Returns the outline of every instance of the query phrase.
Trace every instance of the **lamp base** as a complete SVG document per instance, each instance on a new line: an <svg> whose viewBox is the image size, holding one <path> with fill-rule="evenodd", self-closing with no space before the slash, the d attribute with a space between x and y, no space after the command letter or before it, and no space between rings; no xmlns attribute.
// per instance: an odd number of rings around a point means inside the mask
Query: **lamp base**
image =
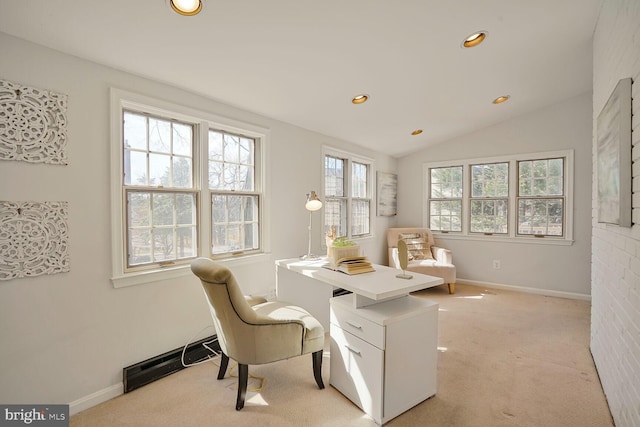
<svg viewBox="0 0 640 427"><path fill-rule="evenodd" d="M300 256L300 259L303 260L319 260L320 258L319 256L312 254L308 254L306 255Z"/></svg>
<svg viewBox="0 0 640 427"><path fill-rule="evenodd" d="M414 277L411 275L406 274L402 273L404 274L399 274L394 277L404 279L410 279Z"/></svg>

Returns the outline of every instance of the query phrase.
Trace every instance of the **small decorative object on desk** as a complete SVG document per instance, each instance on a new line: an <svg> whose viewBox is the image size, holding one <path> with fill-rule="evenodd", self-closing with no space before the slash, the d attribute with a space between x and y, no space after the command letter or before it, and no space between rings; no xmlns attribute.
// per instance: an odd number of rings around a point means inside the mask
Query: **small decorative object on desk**
<svg viewBox="0 0 640 427"><path fill-rule="evenodd" d="M343 258L350 257L360 257L360 246L351 241L347 240L343 237L339 237L334 239L332 245L328 247L328 253L327 255L328 259L334 266L337 265L337 261Z"/></svg>
<svg viewBox="0 0 640 427"><path fill-rule="evenodd" d="M336 228L335 226L331 226L329 232L327 232L325 238L327 250L327 257L330 257L330 249L333 245L333 243L336 239L337 237Z"/></svg>
<svg viewBox="0 0 640 427"><path fill-rule="evenodd" d="M402 270L402 274L395 275L397 278L406 279L410 279L414 276L406 274L405 270L406 270L408 262L408 250L406 242L402 238L398 242L398 253L399 263Z"/></svg>

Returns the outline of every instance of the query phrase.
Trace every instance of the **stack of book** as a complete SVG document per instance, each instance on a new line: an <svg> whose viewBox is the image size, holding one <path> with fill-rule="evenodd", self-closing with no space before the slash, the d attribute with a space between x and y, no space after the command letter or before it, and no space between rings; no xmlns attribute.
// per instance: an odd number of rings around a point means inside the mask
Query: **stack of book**
<svg viewBox="0 0 640 427"><path fill-rule="evenodd" d="M353 256L349 257L345 257L340 259L333 265L329 268L351 275L359 274L364 273L376 271L375 270L372 265L365 256Z"/></svg>

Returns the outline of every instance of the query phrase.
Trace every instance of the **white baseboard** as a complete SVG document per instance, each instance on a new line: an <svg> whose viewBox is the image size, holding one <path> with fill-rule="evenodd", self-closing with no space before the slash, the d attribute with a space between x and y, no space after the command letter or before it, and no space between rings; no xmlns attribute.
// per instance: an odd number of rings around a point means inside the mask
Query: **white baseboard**
<svg viewBox="0 0 640 427"><path fill-rule="evenodd" d="M69 404L70 417L84 410L92 407L123 394L124 390L123 384L119 383L98 391L74 401Z"/></svg>
<svg viewBox="0 0 640 427"><path fill-rule="evenodd" d="M508 290L534 294L555 297L583 300L591 301L591 295L585 294L567 292L527 287L518 286L471 280L465 279L456 279L456 283L490 288Z"/></svg>

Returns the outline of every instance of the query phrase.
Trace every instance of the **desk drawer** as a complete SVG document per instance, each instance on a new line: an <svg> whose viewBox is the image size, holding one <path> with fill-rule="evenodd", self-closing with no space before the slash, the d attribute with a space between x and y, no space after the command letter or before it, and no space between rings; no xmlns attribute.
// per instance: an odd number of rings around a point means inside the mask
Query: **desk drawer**
<svg viewBox="0 0 640 427"><path fill-rule="evenodd" d="M382 422L384 363L384 351L346 332L332 323L330 330L331 341L330 346L330 384L334 387L373 418L379 426Z"/></svg>
<svg viewBox="0 0 640 427"><path fill-rule="evenodd" d="M369 343L382 350L385 350L385 332L384 327L360 316L345 308L331 304L330 318L330 322L347 332Z"/></svg>

